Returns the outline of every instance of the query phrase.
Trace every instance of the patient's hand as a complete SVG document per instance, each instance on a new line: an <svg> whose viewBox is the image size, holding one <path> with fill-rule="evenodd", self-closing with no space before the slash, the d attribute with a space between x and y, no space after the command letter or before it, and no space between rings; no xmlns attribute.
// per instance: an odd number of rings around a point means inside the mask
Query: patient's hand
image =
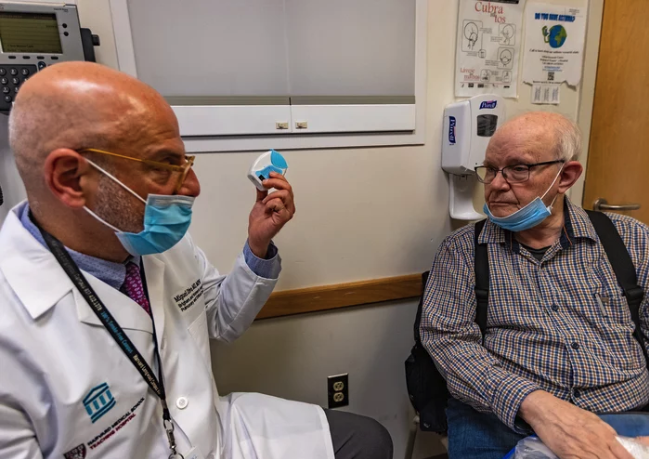
<svg viewBox="0 0 649 459"><path fill-rule="evenodd" d="M560 459L634 459L616 439L616 431L594 414L579 408L544 391L535 391L525 398L518 413L533 429L546 446L554 452Z"/></svg>

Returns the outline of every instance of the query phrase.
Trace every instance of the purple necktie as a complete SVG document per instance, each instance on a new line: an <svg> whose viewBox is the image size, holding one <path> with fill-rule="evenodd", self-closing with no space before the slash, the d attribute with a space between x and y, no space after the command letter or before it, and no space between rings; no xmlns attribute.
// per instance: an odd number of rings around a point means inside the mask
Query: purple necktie
<svg viewBox="0 0 649 459"><path fill-rule="evenodd" d="M143 283L141 278L139 266L129 261L126 265L126 277L121 290L130 298L138 304L151 316L150 305L144 290Z"/></svg>

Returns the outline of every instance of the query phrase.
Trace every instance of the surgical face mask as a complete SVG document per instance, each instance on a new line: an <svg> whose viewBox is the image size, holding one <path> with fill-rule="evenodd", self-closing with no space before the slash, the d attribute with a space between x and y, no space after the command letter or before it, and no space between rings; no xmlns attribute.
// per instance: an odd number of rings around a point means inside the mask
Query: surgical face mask
<svg viewBox="0 0 649 459"><path fill-rule="evenodd" d="M537 197L527 205L515 212L505 217L497 217L492 215L486 203L484 205L483 210L490 220L495 224L506 230L517 232L523 231L535 227L551 215L552 210L556 197L549 206L545 206L543 200L553 186L563 170L563 165L548 189L541 197Z"/></svg>
<svg viewBox="0 0 649 459"><path fill-rule="evenodd" d="M86 159L91 165L110 178L145 204L144 223L144 229L138 233L124 232L105 221L85 206L86 211L100 222L112 229L125 249L133 256L140 256L161 253L170 249L182 239L188 230L191 220L194 197L174 195L161 195L149 194L146 201L114 176L92 162Z"/></svg>

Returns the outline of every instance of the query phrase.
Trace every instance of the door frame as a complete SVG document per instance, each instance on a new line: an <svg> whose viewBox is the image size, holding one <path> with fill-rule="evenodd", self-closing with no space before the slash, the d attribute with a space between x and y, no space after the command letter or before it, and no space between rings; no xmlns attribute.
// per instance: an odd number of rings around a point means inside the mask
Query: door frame
<svg viewBox="0 0 649 459"><path fill-rule="evenodd" d="M583 141L583 149L579 161L584 167L584 173L570 191L569 196L573 203L584 206L583 200L586 174L586 170L588 162L589 146L598 66L599 62L599 53L605 0L589 0L588 21L586 35L586 46L584 54L584 65L579 100L577 123L582 132Z"/></svg>

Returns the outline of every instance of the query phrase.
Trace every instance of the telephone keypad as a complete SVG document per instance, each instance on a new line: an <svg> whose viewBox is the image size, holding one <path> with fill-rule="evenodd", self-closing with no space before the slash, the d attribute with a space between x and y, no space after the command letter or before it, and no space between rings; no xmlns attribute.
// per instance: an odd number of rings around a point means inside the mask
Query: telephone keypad
<svg viewBox="0 0 649 459"><path fill-rule="evenodd" d="M0 111L8 111L11 109L11 105L22 84L26 81L28 77L36 73L37 69L37 65L18 65L11 64L7 65L0 65L0 90L2 94L0 98Z"/></svg>

